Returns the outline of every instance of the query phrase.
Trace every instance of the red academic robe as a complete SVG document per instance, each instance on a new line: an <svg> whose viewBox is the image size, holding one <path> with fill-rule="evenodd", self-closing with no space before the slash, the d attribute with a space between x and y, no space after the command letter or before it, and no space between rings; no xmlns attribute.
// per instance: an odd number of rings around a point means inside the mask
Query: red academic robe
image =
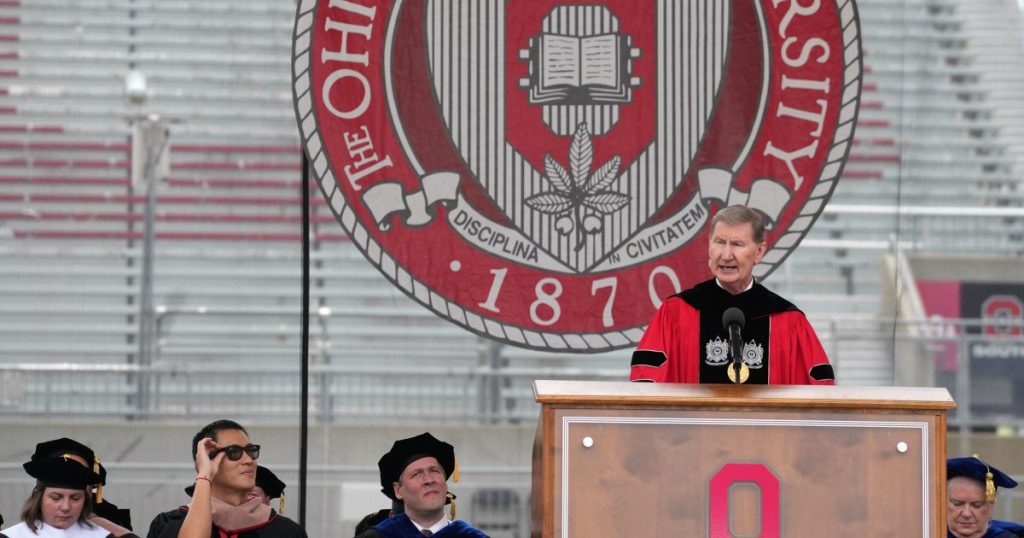
<svg viewBox="0 0 1024 538"><path fill-rule="evenodd" d="M677 295L665 301L654 317L636 349L630 373L630 380L676 383L700 383L701 350L700 335L700 312ZM834 385L834 376L826 354L810 324L803 313L796 309L769 314L770 338L768 365L768 384L811 384ZM645 355L648 360L637 360L638 355ZM662 353L664 361L657 357Z"/></svg>

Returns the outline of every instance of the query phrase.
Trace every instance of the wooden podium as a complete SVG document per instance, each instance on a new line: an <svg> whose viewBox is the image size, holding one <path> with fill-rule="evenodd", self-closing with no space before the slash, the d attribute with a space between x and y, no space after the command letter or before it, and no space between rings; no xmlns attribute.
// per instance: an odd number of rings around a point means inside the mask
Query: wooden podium
<svg viewBox="0 0 1024 538"><path fill-rule="evenodd" d="M534 390L542 408L533 454L532 537L648 537L807 537L812 536L945 537L945 503L946 413L956 406L945 388L877 387L690 385L615 382L535 381Z"/></svg>

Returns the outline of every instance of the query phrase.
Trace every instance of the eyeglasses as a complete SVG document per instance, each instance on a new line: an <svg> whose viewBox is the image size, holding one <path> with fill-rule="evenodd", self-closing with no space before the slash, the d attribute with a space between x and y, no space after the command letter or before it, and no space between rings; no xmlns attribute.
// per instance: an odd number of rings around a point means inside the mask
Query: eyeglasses
<svg viewBox="0 0 1024 538"><path fill-rule="evenodd" d="M211 460L221 453L225 453L226 458L232 461L237 461L241 459L243 452L247 454L253 459L258 459L260 452L260 445L250 444L244 447L237 445L230 445L216 449L210 452L209 456Z"/></svg>

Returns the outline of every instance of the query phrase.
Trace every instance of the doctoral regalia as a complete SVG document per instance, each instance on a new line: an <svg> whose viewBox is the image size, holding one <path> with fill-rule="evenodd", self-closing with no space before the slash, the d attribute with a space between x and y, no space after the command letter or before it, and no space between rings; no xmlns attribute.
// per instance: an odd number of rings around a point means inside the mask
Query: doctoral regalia
<svg viewBox="0 0 1024 538"><path fill-rule="evenodd" d="M756 282L747 291L734 295L721 288L713 278L666 300L658 310L633 353L630 374L630 380L676 383L730 383L727 373L731 366L728 331L722 324L723 313L734 306L744 312L746 322L742 331L743 351L741 359L750 372L749 384L834 384L834 374L824 350L805 315L791 303Z"/></svg>
<svg viewBox="0 0 1024 538"><path fill-rule="evenodd" d="M1017 522L997 520L994 519L990 521L990 531L995 530L1005 534L995 534L992 538L1024 537L1024 526Z"/></svg>
<svg viewBox="0 0 1024 538"><path fill-rule="evenodd" d="M400 513L382 522L359 535L359 538L422 538L422 535L406 514ZM450 521L447 526L432 535L436 538L457 538L461 537L478 538L488 538L486 534L472 527L460 520Z"/></svg>
<svg viewBox="0 0 1024 538"><path fill-rule="evenodd" d="M985 534L978 538L1018 538L1024 536L1024 525L1019 524L1014 522L997 520L991 520L988 528ZM947 530L947 538L956 538L955 535Z"/></svg>

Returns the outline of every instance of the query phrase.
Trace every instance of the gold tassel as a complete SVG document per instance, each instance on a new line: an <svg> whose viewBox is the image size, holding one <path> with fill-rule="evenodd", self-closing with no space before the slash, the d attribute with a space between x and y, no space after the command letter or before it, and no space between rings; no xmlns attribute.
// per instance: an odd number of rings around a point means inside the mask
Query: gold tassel
<svg viewBox="0 0 1024 538"><path fill-rule="evenodd" d="M278 512L280 515L284 515L285 509L285 496L283 492L282 492L280 497L279 500L279 508Z"/></svg>
<svg viewBox="0 0 1024 538"><path fill-rule="evenodd" d="M451 506L450 513L450 520L456 520L457 506L455 500L455 495L449 491L447 495L450 501ZM459 481L460 475L459 465L457 460L455 460L452 475L452 481L457 483Z"/></svg>
<svg viewBox="0 0 1024 538"><path fill-rule="evenodd" d="M986 466L985 483L985 500L990 503L995 502L996 498L996 488L994 482L994 476L989 466L980 460L978 454L972 454L972 457L981 463Z"/></svg>
<svg viewBox="0 0 1024 538"><path fill-rule="evenodd" d="M103 503L103 483L97 484L95 499L95 504L99 504ZM97 456L94 461L93 472L98 475L100 474L100 460Z"/></svg>
<svg viewBox="0 0 1024 538"><path fill-rule="evenodd" d="M996 500L996 489L994 483L994 479L993 474L989 469L985 476L985 497L986 501L991 503Z"/></svg>

